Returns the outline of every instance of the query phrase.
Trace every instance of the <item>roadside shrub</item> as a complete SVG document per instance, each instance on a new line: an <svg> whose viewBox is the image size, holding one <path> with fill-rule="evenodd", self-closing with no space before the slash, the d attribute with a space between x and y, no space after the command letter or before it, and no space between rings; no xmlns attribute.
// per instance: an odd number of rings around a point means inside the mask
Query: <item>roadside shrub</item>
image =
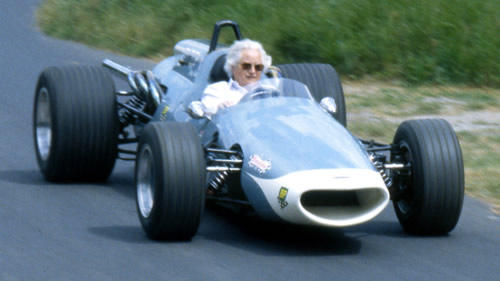
<svg viewBox="0 0 500 281"><path fill-rule="evenodd" d="M473 1L467 0L422 0L418 1L404 0L381 1L361 0L296 0L292 5L286 0L265 1L261 0L249 1L236 0L231 2L216 0L211 1L191 0L182 1L168 0L46 0L39 9L38 18L42 29L49 35L78 41L135 56L160 57L169 56L176 41L186 38L210 38L215 22L222 19L231 19L239 22L244 36L261 41L271 54L275 63L315 61L329 63L335 66L341 74L355 78L367 75L375 75L384 79L398 79L414 84L429 82L442 84L455 83L500 87L500 35L500 2L496 0ZM224 40L230 43L232 34L223 34Z"/></svg>

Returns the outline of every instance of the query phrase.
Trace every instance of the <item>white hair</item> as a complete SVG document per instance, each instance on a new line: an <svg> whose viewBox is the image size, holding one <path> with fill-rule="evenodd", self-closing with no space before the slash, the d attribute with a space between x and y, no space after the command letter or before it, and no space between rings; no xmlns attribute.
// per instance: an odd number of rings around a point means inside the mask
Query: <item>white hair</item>
<svg viewBox="0 0 500 281"><path fill-rule="evenodd" d="M228 51L225 64L224 69L230 78L233 75L232 70L240 61L242 51L246 49L255 49L259 51L261 55L262 61L264 68L263 73L267 70L270 65L271 67L272 60L271 56L268 56L260 43L256 41L248 39L244 39L239 41L235 41L230 47Z"/></svg>

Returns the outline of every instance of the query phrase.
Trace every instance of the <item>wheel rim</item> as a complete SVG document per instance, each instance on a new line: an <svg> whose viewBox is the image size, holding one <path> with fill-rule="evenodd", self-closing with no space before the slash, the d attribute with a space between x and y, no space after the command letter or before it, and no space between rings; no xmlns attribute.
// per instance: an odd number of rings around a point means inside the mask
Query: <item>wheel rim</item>
<svg viewBox="0 0 500 281"><path fill-rule="evenodd" d="M138 166L137 183L137 192L138 204L141 215L145 218L149 217L153 208L154 204L154 166L152 154L150 147L146 145L141 152L139 156Z"/></svg>
<svg viewBox="0 0 500 281"><path fill-rule="evenodd" d="M48 90L44 87L39 90L37 100L36 106L35 125L36 139L37 147L40 158L44 161L48 159L50 152L52 136L52 127L51 112L49 96Z"/></svg>
<svg viewBox="0 0 500 281"><path fill-rule="evenodd" d="M413 186L412 181L413 174L411 171L408 178L398 180L398 187L401 194L401 199L397 201L397 205L399 210L404 214L410 213L413 208L414 202ZM409 145L405 142L401 142L400 146L400 150L402 151L401 155L404 162L409 163L412 168L413 166L411 164L413 159Z"/></svg>

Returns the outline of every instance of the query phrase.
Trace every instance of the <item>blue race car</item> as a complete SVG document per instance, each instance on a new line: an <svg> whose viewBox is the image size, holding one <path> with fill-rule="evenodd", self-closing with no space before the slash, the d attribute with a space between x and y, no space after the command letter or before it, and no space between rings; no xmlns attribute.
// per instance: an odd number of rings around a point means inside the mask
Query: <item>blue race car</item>
<svg viewBox="0 0 500 281"><path fill-rule="evenodd" d="M217 42L221 28L233 28L236 40L242 39L239 26L230 20L216 23L211 40L182 40L174 47L174 55L163 60L150 71L135 71L106 59L102 64L127 81L131 89L118 92L108 70L102 67L71 66L46 68L40 75L35 93L33 128L36 155L41 172L48 181L105 181L112 172L116 159L135 160L136 203L139 218L145 232L152 239L190 239L197 231L206 200L255 212L264 219L298 224L331 227L343 227L364 223L378 215L392 199L398 219L406 232L418 234L441 234L450 232L457 224L461 211L464 193L464 173L461 149L456 135L449 123L441 119L404 121L398 128L391 145L356 138L347 129L344 96L338 75L332 66L325 64L288 64L272 67L255 87L236 105L211 116L206 115L200 102L202 92L208 84L229 79L223 69L228 49Z"/></svg>

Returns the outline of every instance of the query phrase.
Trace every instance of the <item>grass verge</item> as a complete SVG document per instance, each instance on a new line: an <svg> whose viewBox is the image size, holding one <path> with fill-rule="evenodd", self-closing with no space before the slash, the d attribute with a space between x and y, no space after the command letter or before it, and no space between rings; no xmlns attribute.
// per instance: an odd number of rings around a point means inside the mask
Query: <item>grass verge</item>
<svg viewBox="0 0 500 281"><path fill-rule="evenodd" d="M339 72L352 78L367 75L377 75L382 79L398 79L414 84L431 81L435 83L464 83L480 85L500 86L500 35L500 0L484 0L480 1L460 0L439 1L429 0L412 1L404 0L381 1L363 0L337 0L333 1L305 0L294 0L292 6L288 0L265 1L261 0L250 1L150 0L45 0L38 14L38 21L44 31L49 35L78 41L135 56L162 57L170 55L174 44L182 38L210 38L215 22L224 19L233 19L241 25L243 36L261 41L277 63L318 61L333 64Z"/></svg>

